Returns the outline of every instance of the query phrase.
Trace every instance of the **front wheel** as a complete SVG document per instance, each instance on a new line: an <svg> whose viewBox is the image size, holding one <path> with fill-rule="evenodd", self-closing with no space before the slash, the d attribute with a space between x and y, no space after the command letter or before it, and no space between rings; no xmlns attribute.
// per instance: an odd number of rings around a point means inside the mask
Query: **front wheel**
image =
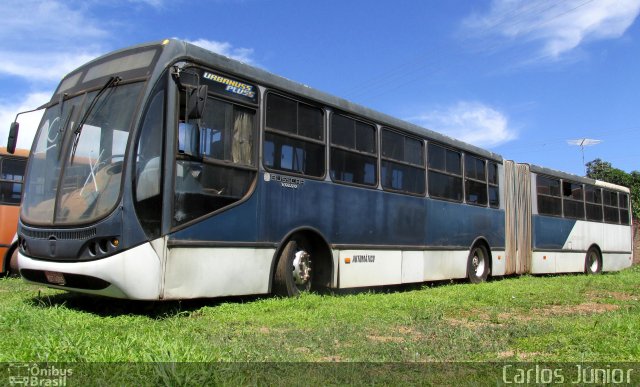
<svg viewBox="0 0 640 387"><path fill-rule="evenodd" d="M13 251L9 258L9 261L7 267L8 275L11 277L18 277L20 276L19 271L17 254L18 256L18 251L17 246Z"/></svg>
<svg viewBox="0 0 640 387"><path fill-rule="evenodd" d="M487 249L482 245L476 245L471 250L468 257L467 268L467 277L471 283L480 283L485 281L489 275L490 271L490 261Z"/></svg>
<svg viewBox="0 0 640 387"><path fill-rule="evenodd" d="M273 292L277 295L281 296L294 297L300 295L301 293L310 291L312 284L312 258L308 243L304 238L297 237L290 239L282 250L278 259L273 285Z"/></svg>
<svg viewBox="0 0 640 387"><path fill-rule="evenodd" d="M596 274L601 273L602 269L602 259L599 251L596 247L591 247L588 251L585 257L585 274Z"/></svg>

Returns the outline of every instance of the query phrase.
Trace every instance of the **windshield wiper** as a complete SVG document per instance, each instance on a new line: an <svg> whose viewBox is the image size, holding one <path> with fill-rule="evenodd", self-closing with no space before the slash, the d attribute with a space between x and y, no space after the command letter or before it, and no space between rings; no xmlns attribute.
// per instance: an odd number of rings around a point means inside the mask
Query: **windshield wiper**
<svg viewBox="0 0 640 387"><path fill-rule="evenodd" d="M118 84L121 80L121 78L117 76L108 78L110 79L105 83L92 100L88 107L76 126L74 132L74 139L71 153L70 164L72 164L74 159L77 147L82 129L91 112L100 98L103 93L109 88Z"/></svg>

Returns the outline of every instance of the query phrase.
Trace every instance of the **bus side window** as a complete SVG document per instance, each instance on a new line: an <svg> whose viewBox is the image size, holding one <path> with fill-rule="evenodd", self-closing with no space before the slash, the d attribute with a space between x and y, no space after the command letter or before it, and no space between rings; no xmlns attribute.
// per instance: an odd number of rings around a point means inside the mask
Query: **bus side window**
<svg viewBox="0 0 640 387"><path fill-rule="evenodd" d="M431 197L460 202L462 202L463 196L461 158L460 152L431 143L428 144L428 166L429 194Z"/></svg>
<svg viewBox="0 0 640 387"><path fill-rule="evenodd" d="M0 202L8 204L19 204L21 198L23 177L26 166L26 160L20 160L7 158L5 159L0 159Z"/></svg>
<svg viewBox="0 0 640 387"><path fill-rule="evenodd" d="M587 220L592 221L602 222L603 220L602 194L601 189L593 186L587 185L585 188L586 214Z"/></svg>
<svg viewBox="0 0 640 387"><path fill-rule="evenodd" d="M620 193L619 196L620 220L621 224L625 225L629 225L630 224L629 215L629 211L628 196L629 195Z"/></svg>
<svg viewBox="0 0 640 387"><path fill-rule="evenodd" d="M560 184L560 180L546 177L538 174L536 181L537 191L538 210L539 214L558 216L562 216L562 202Z"/></svg>
<svg viewBox="0 0 640 387"><path fill-rule="evenodd" d="M256 174L255 167L254 139L255 133L255 110L251 109L220 99L209 97L207 101L207 108L198 123L200 127L193 130L181 123L183 129L179 136L179 145L176 170L173 224L178 225L206 215L228 206L242 199L249 191Z"/></svg>
<svg viewBox="0 0 640 387"><path fill-rule="evenodd" d="M582 184L580 184L568 181L563 181L563 211L565 217L577 219L584 219L584 197Z"/></svg>
<svg viewBox="0 0 640 387"><path fill-rule="evenodd" d="M486 206L487 202L487 182L485 170L486 161L477 157L467 154L465 156L465 188L466 202L475 205Z"/></svg>
<svg viewBox="0 0 640 387"><path fill-rule="evenodd" d="M264 164L266 168L316 177L322 177L325 173L324 113L322 109L275 94L271 93L267 95L266 122L266 132L264 138Z"/></svg>
<svg viewBox="0 0 640 387"><path fill-rule="evenodd" d="M377 185L376 132L374 126L337 114L333 114L331 122L331 151L330 168L331 178L336 181L373 186Z"/></svg>
<svg viewBox="0 0 640 387"><path fill-rule="evenodd" d="M138 140L136 162L136 175L134 188L135 206L137 216L147 236L151 239L160 236L161 217L162 197L161 192L162 148L164 133L164 90L160 90L155 95L146 112Z"/></svg>
<svg viewBox="0 0 640 387"><path fill-rule="evenodd" d="M498 164L494 162L489 162L488 167L489 201L489 205L494 208L499 208L500 206L499 188L498 173Z"/></svg>
<svg viewBox="0 0 640 387"><path fill-rule="evenodd" d="M619 223L618 197L617 193L612 191L603 190L604 214L604 218L605 222L610 223Z"/></svg>
<svg viewBox="0 0 640 387"><path fill-rule="evenodd" d="M391 130L383 129L381 139L381 171L382 187L386 189L406 192L421 195L425 193L424 162L424 145L422 141L409 137Z"/></svg>

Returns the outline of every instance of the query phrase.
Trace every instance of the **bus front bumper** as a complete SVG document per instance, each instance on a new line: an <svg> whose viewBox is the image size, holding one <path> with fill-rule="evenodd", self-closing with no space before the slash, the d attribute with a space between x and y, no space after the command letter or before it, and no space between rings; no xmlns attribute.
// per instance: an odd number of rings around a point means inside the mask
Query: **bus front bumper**
<svg viewBox="0 0 640 387"><path fill-rule="evenodd" d="M37 260L18 253L18 265L22 276L27 282L44 285L57 289L105 296L109 297L146 300L158 300L161 295L161 261L149 242L128 250L99 260L80 262L60 262Z"/></svg>

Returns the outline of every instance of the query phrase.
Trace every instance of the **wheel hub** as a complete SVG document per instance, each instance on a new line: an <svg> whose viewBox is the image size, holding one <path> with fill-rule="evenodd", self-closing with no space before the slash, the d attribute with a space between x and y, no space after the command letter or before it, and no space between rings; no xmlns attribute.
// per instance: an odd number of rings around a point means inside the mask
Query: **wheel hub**
<svg viewBox="0 0 640 387"><path fill-rule="evenodd" d="M595 253L591 253L589 257L590 262L589 263L590 268L591 272L595 272L594 273L598 271L599 262L598 261L597 256Z"/></svg>
<svg viewBox="0 0 640 387"><path fill-rule="evenodd" d="M310 255L305 251L298 251L295 255L293 261L293 278L296 285L304 285L308 283L311 278L311 264Z"/></svg>
<svg viewBox="0 0 640 387"><path fill-rule="evenodd" d="M485 264L484 259L478 256L479 255L474 255L473 259L472 260L472 265L474 269L476 276L481 276L483 273L485 268Z"/></svg>

